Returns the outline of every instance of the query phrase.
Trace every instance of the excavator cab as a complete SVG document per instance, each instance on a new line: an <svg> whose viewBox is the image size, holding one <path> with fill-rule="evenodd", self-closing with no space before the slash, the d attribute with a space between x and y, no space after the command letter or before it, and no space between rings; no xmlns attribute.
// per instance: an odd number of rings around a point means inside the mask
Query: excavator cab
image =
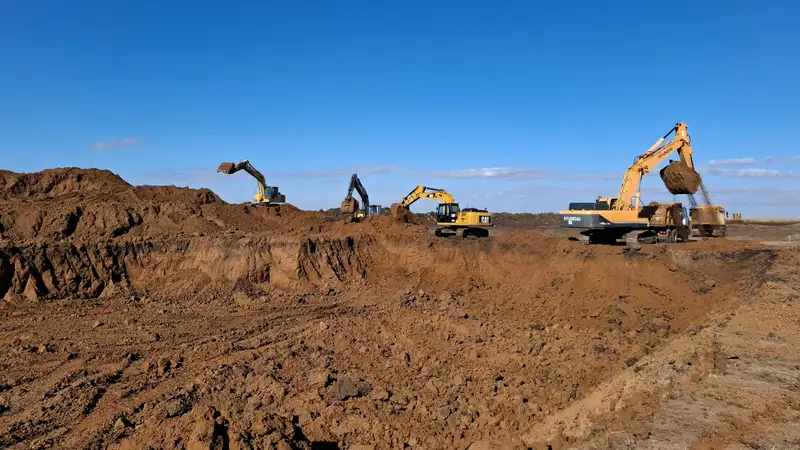
<svg viewBox="0 0 800 450"><path fill-rule="evenodd" d="M458 203L443 203L438 205L437 212L437 222L440 223L456 222L460 208Z"/></svg>

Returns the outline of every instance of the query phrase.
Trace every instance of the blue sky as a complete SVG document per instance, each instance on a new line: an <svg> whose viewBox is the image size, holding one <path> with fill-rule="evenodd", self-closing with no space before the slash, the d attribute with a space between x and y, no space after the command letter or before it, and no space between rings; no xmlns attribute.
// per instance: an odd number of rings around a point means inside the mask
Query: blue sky
<svg viewBox="0 0 800 450"><path fill-rule="evenodd" d="M615 195L624 169L677 121L688 123L698 164L715 201L750 216L797 215L779 206L800 201L800 149L793 131L797 130L800 69L799 3L785 0L664 2L624 1L404 1L191 2L187 0L47 1L0 0L0 167L25 172L60 166L109 168L134 184L169 184L210 187L231 203L250 199L256 184L244 174L226 176L213 172L221 161L248 159L285 193L289 202L306 209L335 207L343 199L350 174L357 170L373 201L389 205L420 183L449 190L464 204L500 211L555 211L570 202ZM644 200L671 200L655 172L644 181ZM419 204L414 210L429 210L435 206Z"/></svg>

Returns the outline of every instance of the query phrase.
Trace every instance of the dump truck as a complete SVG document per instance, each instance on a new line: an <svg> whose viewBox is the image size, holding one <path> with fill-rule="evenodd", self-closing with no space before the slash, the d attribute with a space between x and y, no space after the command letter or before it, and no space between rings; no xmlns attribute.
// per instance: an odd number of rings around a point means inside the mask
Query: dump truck
<svg viewBox="0 0 800 450"><path fill-rule="evenodd" d="M726 211L724 207L712 203L711 196L705 184L701 182L700 186L701 196L703 204L698 204L693 194L688 195L691 206L690 211L692 234L699 237L724 237L727 235L726 216Z"/></svg>
<svg viewBox="0 0 800 450"><path fill-rule="evenodd" d="M691 226L694 233L701 237L724 237L727 235L726 216L725 209L721 206L711 205L705 206L698 206L690 208Z"/></svg>

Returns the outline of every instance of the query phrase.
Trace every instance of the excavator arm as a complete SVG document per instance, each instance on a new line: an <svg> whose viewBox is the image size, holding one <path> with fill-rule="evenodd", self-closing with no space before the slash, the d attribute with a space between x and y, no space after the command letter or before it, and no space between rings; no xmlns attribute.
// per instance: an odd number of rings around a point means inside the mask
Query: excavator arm
<svg viewBox="0 0 800 450"><path fill-rule="evenodd" d="M423 199L429 199L438 201L445 204L453 204L457 203L454 197L449 193L446 190L428 187L420 185L418 186L402 199L399 205L407 209L418 200Z"/></svg>
<svg viewBox="0 0 800 450"><path fill-rule="evenodd" d="M611 206L613 210L624 210L635 209L639 205L633 205L632 201L637 198L642 179L646 174L650 172L666 159L672 153L677 152L683 165L694 172L693 155L690 138L688 134L687 127L684 123L677 123L674 127L654 144L648 151L637 157L625 173L618 197ZM674 137L670 142L662 146L660 145L674 132Z"/></svg>
<svg viewBox="0 0 800 450"><path fill-rule="evenodd" d="M342 213L349 214L355 213L358 208L358 203L353 198L353 194L354 190L358 193L362 200L363 213L365 217L369 214L369 198L366 190L355 172L352 176L345 199L342 203L341 208Z"/></svg>
<svg viewBox="0 0 800 450"><path fill-rule="evenodd" d="M254 202L259 203L267 203L274 200L267 197L267 182L265 176L259 171L247 160L243 160L238 163L225 162L220 164L217 170L219 172L227 174L233 174L242 170L243 170L255 178L258 184L258 192L254 197ZM285 201L282 199L275 199L275 201ZM276 195L282 197L281 193ZM277 193L277 188L274 189Z"/></svg>
<svg viewBox="0 0 800 450"><path fill-rule="evenodd" d="M457 203L452 195L445 190L419 185L402 199L399 203L395 203L391 205L391 216L397 220L408 221L410 212L409 207L418 200L425 199L436 200L445 205L455 205L457 210Z"/></svg>

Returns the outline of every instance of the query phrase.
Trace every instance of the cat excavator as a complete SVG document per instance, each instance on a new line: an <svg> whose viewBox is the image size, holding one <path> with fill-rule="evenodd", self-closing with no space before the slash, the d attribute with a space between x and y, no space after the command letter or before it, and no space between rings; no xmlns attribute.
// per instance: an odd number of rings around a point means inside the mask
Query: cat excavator
<svg viewBox="0 0 800 450"><path fill-rule="evenodd" d="M569 209L560 212L562 227L583 229L580 234L588 237L590 243L611 244L622 238L629 242L651 243L688 241L691 229L689 212L681 203L668 203L652 202L645 206L640 204L640 185L644 176L655 168L674 152L678 153L680 161L672 161L660 171L661 178L669 191L674 195L683 194L694 195L701 186L702 180L694 168L693 153L687 126L683 123L677 123L647 151L637 157L625 173L617 198L599 197L592 203L570 203ZM662 145L671 134L674 139Z"/></svg>
<svg viewBox="0 0 800 450"><path fill-rule="evenodd" d="M285 195L279 192L278 186L267 186L266 179L262 173L256 169L246 158L238 163L224 162L219 165L217 172L228 174L234 174L242 170L245 171L258 181L258 191L253 199L253 204L268 206L286 202Z"/></svg>
<svg viewBox="0 0 800 450"><path fill-rule="evenodd" d="M391 216L396 220L403 220L407 221L410 213L409 209L412 204L421 199L440 201L436 213L436 225L435 236L440 237L452 236L462 229L462 237L474 236L480 238L489 237L489 228L494 227L491 213L484 209L468 208L461 209L453 196L445 190L419 185L399 202L391 205Z"/></svg>
<svg viewBox="0 0 800 450"><path fill-rule="evenodd" d="M345 216L347 221L357 221L369 215L370 209L369 197L367 192L356 173L352 174L348 190L345 198L342 202L340 208L341 214ZM361 209L359 209L359 202L353 196L354 189L358 193L361 198L363 204Z"/></svg>

